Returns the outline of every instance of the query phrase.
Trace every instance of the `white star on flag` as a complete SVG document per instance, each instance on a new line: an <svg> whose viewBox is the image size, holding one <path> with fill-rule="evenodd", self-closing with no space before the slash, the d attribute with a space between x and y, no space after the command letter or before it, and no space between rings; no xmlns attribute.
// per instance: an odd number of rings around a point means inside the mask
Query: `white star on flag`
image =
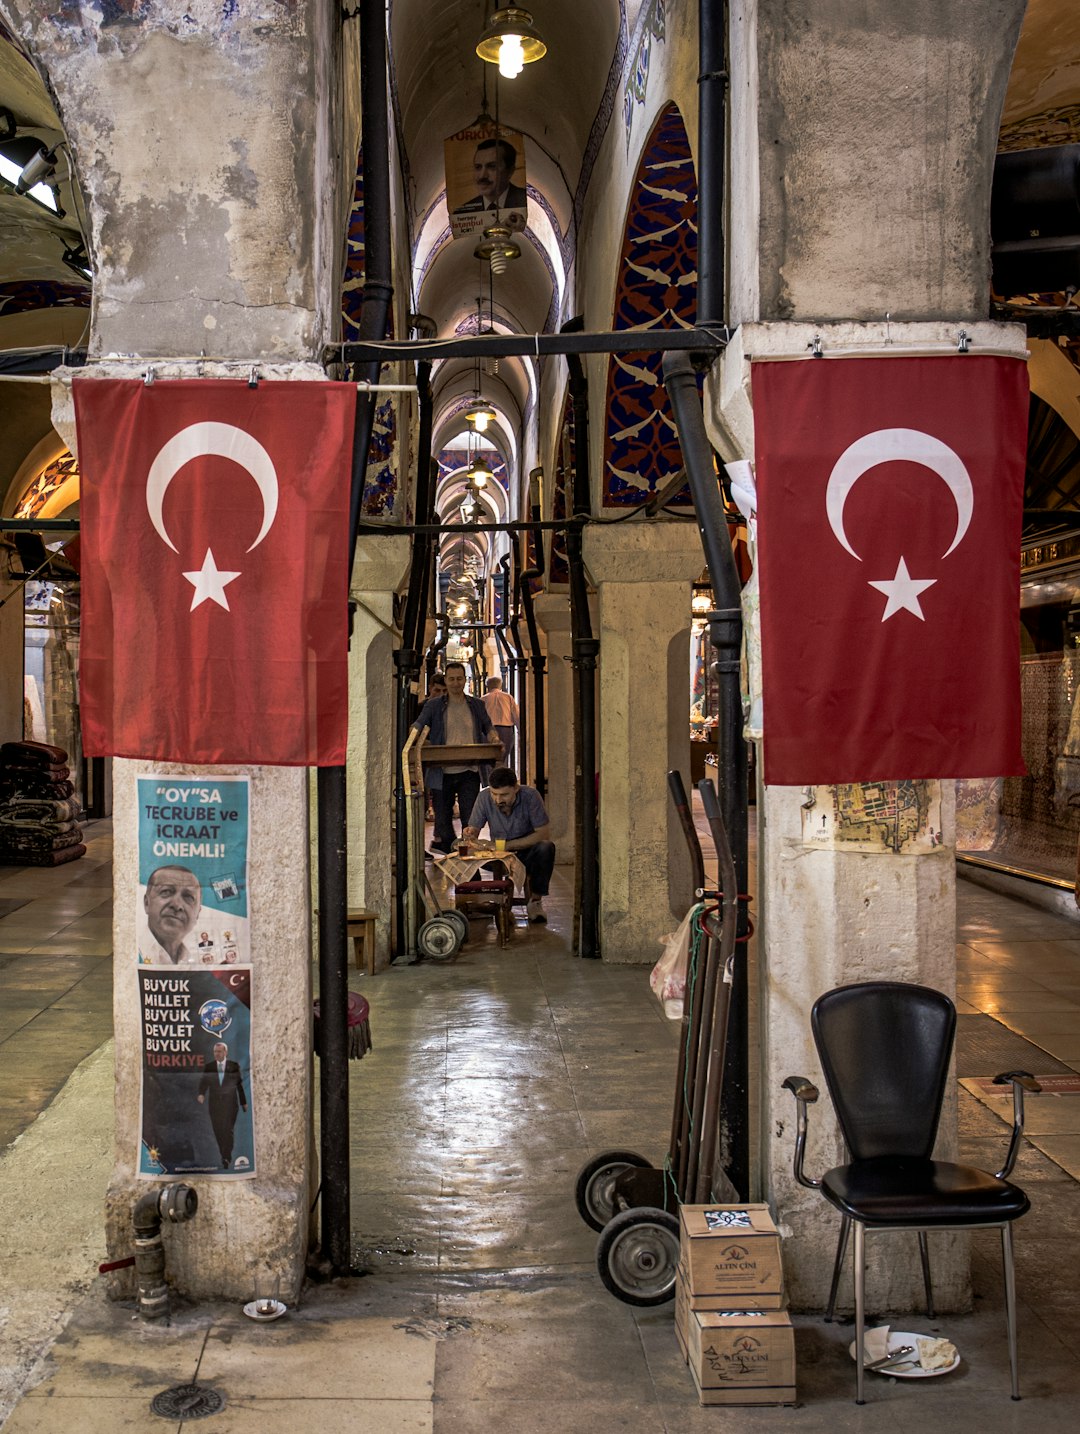
<svg viewBox="0 0 1080 1434"><path fill-rule="evenodd" d="M935 584L937 580L918 580L911 578L904 559L901 555L894 580L870 581L869 585L886 595L888 600L881 619L883 623L896 613L903 609L908 610L921 620L926 621L918 600L919 594Z"/></svg>
<svg viewBox="0 0 1080 1434"><path fill-rule="evenodd" d="M202 603L207 600L215 602L225 610L231 611L224 590L226 585L240 576L239 572L220 571L217 567L211 550L207 549L201 570L183 573L184 578L193 584L194 591L189 611L193 611Z"/></svg>

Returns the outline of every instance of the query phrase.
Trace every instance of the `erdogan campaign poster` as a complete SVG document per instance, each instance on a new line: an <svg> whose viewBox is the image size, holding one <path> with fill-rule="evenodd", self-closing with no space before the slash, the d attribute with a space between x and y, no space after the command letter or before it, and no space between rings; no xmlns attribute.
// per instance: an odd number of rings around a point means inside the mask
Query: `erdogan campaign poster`
<svg viewBox="0 0 1080 1434"><path fill-rule="evenodd" d="M139 968L142 1055L139 1176L150 1179L189 1174L228 1179L252 1178L256 1172L250 1072L252 968L231 967L216 970Z"/></svg>
<svg viewBox="0 0 1080 1434"><path fill-rule="evenodd" d="M249 832L249 778L192 779L171 774L138 778L139 836L139 881L136 895L137 965L168 968L245 966L250 963L247 869Z"/></svg>

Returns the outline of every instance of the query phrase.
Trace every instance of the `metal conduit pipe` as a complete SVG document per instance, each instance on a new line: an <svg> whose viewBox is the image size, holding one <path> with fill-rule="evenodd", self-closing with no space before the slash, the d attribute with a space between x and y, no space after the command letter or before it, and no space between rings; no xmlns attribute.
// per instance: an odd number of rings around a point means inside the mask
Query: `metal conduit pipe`
<svg viewBox="0 0 1080 1434"><path fill-rule="evenodd" d="M532 529L535 536L535 566L521 568L519 574L520 609L524 614L529 635L530 659L533 676L532 724L534 731L534 780L532 784L543 798L547 791L546 768L545 679L546 660L542 650L536 622L531 582L535 578L542 578L545 573L545 554L542 530L537 526ZM530 520L537 525L541 522L541 496L538 469L530 477ZM522 744L523 760L529 749L523 737Z"/></svg>
<svg viewBox="0 0 1080 1434"><path fill-rule="evenodd" d="M577 524L567 530L566 541L570 583L572 643L574 684L578 859L578 955L589 958L599 957L599 871L596 785L595 675L600 645L592 630L582 550L582 526ZM572 517L588 517L591 512L591 487L589 445L588 384L580 355L568 354L567 362L574 419L574 468L570 478L570 508ZM584 318L577 315L562 326L561 333L582 331Z"/></svg>
<svg viewBox="0 0 1080 1434"><path fill-rule="evenodd" d="M741 589L693 368L687 356L671 354L663 362L664 381L674 414L717 609L709 614L710 639L715 651L720 693L718 737L719 801L733 856L738 892L748 890L748 764L740 687L740 661L742 641ZM725 1059L721 1113L721 1161L742 1199L749 1188L748 997L745 958L735 962ZM738 936L744 936L747 928L745 904L740 902Z"/></svg>
<svg viewBox="0 0 1080 1434"><path fill-rule="evenodd" d="M134 1260L138 1282L138 1307L140 1316L147 1322L166 1322L169 1315L169 1293L165 1278L165 1254L161 1234L162 1221L180 1224L191 1219L198 1209L197 1191L185 1184L175 1183L157 1187L140 1197L133 1208L134 1246Z"/></svg>
<svg viewBox="0 0 1080 1434"><path fill-rule="evenodd" d="M321 1245L335 1275L346 1275L350 1268L350 1204L347 905L346 869L347 809L346 771L344 765L318 768L317 789L318 830L320 1058ZM392 292L385 0L360 0L361 118L365 188L365 286L359 333L365 340L384 340ZM352 572L374 416L375 395L358 393L350 494L350 577ZM354 371L354 378L376 383L380 365L375 359Z"/></svg>
<svg viewBox="0 0 1080 1434"><path fill-rule="evenodd" d="M728 20L728 3L717 4L715 0L699 0L699 72L698 79L699 113L697 170L698 176L698 253L697 320L699 325L723 325L725 309L724 236L723 229L724 178L726 162L726 103L729 78L726 65L726 40Z"/></svg>

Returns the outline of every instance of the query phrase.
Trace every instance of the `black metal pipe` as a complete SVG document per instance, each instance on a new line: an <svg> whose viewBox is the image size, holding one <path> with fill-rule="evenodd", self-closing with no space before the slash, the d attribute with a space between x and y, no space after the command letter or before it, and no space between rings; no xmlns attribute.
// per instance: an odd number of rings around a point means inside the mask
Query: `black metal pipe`
<svg viewBox="0 0 1080 1434"><path fill-rule="evenodd" d="M530 474L530 526L535 539L535 566L521 568L519 576L520 610L524 613L529 635L530 659L533 675L532 723L535 730L534 741L534 787L544 797L547 791L546 768L545 677L546 660L542 650L535 617L531 580L543 577L545 570L545 553L542 535L540 473L538 468ZM528 751L528 745L523 737L522 742L523 760Z"/></svg>
<svg viewBox="0 0 1080 1434"><path fill-rule="evenodd" d="M324 346L324 364L342 362L350 364L391 362L399 360L500 357L531 357L591 353L635 353L722 349L731 337L724 327L707 330L702 328L651 330L629 329L607 332L585 332L582 327L568 331L565 327L556 334L490 334L431 340L380 340L366 335L356 341ZM365 146L365 186L367 181Z"/></svg>
<svg viewBox="0 0 1080 1434"><path fill-rule="evenodd" d="M738 892L748 890L748 761L740 688L740 663L742 640L741 589L693 369L686 355L668 355L663 362L664 382L672 405L717 609L709 615L710 639L716 653L715 669L719 678L718 766L720 806L734 861ZM736 1190L749 1190L749 1077L747 972L745 958L735 960L724 1070L721 1115L721 1149L727 1173ZM747 926L745 903L740 903L738 935L746 935Z"/></svg>
<svg viewBox="0 0 1080 1434"><path fill-rule="evenodd" d="M345 1275L350 1267L350 1169L349 1146L348 998L346 851L346 792L343 767L321 767L317 774L319 859L318 868L319 934L321 1202L321 1246L336 1275Z"/></svg>
<svg viewBox="0 0 1080 1434"><path fill-rule="evenodd" d="M697 159L698 189L698 257L697 312L699 325L723 325L725 312L724 235L723 229L724 181L726 165L726 113L728 78L726 63L726 41L728 5L717 0L699 0L698 152Z"/></svg>
<svg viewBox="0 0 1080 1434"><path fill-rule="evenodd" d="M393 292L390 220L391 210L385 0L360 0L360 88L364 183L364 255L365 277L359 331L360 345L384 341ZM351 531L354 553L378 395L358 389L350 513ZM382 360L376 352L344 360L354 364L353 377L358 382L377 384Z"/></svg>
<svg viewBox="0 0 1080 1434"><path fill-rule="evenodd" d="M417 386L419 405L417 445L417 472L415 509L426 526L430 523L432 502L431 446L433 419L433 397L430 383L431 363L423 360L417 366ZM432 545L430 534L417 534L412 549L411 562L402 627L402 647L418 650L422 634L423 611L421 605L424 583L424 576Z"/></svg>

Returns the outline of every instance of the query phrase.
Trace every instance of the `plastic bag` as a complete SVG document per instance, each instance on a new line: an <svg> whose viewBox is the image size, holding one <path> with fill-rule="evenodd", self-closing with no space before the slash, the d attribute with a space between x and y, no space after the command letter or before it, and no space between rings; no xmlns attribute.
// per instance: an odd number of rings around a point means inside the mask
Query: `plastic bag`
<svg viewBox="0 0 1080 1434"><path fill-rule="evenodd" d="M682 1020L686 986L692 923L697 907L693 907L687 914L676 931L661 938L664 951L650 974L650 986L663 1006L665 1014L671 1020Z"/></svg>

